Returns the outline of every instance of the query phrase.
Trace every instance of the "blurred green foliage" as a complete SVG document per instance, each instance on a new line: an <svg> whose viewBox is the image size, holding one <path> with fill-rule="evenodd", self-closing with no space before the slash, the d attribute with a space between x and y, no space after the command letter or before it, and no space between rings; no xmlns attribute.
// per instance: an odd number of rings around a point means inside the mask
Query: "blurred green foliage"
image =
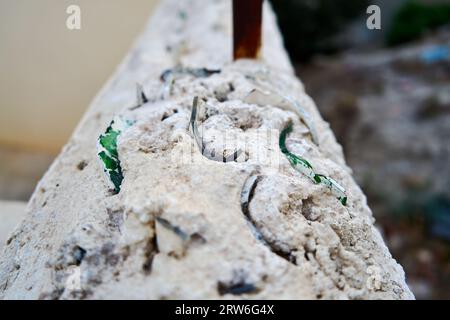
<svg viewBox="0 0 450 320"><path fill-rule="evenodd" d="M333 37L340 32L351 21L364 14L368 4L368 0L271 0L272 5L277 15L279 24L284 37L285 45L293 61L302 62L307 62L313 55L318 53L327 54L336 52L339 48Z"/></svg>
<svg viewBox="0 0 450 320"><path fill-rule="evenodd" d="M395 46L410 41L418 39L427 31L435 29L443 25L450 23L450 3L423 4L413 0L405 3L394 16L391 26L387 34L387 44L390 46Z"/></svg>
<svg viewBox="0 0 450 320"><path fill-rule="evenodd" d="M423 222L429 235L435 237L448 241L450 241L450 198L445 194L411 192L403 199L397 203L392 205L390 212L392 216L398 219L403 220L415 221L420 220Z"/></svg>

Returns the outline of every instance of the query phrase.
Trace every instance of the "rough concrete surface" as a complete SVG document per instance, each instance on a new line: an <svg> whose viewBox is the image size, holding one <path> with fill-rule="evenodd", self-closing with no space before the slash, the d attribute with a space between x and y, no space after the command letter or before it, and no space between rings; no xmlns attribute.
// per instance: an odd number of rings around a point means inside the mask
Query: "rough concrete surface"
<svg viewBox="0 0 450 320"><path fill-rule="evenodd" d="M391 256L377 230L363 194L353 179L333 134L294 75L284 49L270 8L265 8L263 60L230 62L231 52L230 1L184 1L164 0L134 49L95 101L61 154L41 181L28 206L27 218L9 239L0 261L0 297L7 299L140 298L144 299L249 298L254 299L409 299L413 297L405 282L404 272ZM97 139L117 114L134 123L119 136L118 151L124 177L120 193L114 195L95 152ZM345 207L323 185L316 185L292 168L278 146L278 134L289 121L293 121L295 131L288 137L288 148L310 160L317 170L332 177L346 188L349 202ZM295 98L311 116L319 134L319 147L313 143L306 127L294 113L270 105L260 106L247 104L242 101L250 91L260 86ZM193 96L207 100L200 110L199 125L206 143L227 154L237 148L257 152L244 152L236 162L216 162L203 156L188 131ZM179 64L196 68L222 69L205 78L180 74L167 97L161 99L160 73ZM150 101L135 109L135 82L142 83ZM220 149L220 139L235 142L235 146Z"/></svg>

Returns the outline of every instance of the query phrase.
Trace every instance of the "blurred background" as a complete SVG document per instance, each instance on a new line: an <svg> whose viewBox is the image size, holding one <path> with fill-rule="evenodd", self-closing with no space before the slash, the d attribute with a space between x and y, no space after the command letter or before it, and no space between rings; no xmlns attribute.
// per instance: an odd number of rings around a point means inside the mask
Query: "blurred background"
<svg viewBox="0 0 450 320"><path fill-rule="evenodd" d="M0 250L8 234L24 215L26 203L37 183L67 140L91 101L117 67L142 29L158 0L0 0ZM66 10L69 5L78 5L81 9L81 30L69 30L66 26L67 15Z"/></svg>
<svg viewBox="0 0 450 320"><path fill-rule="evenodd" d="M343 146L348 163L354 171L355 178L362 187L392 254L405 268L408 283L418 299L450 299L450 0L272 0L289 54L299 76ZM38 181L69 137L90 102L123 58L154 8L158 0L0 0L0 137L0 243L4 233L2 229L14 224L23 214L25 205ZM77 4L82 9L82 30L70 31L65 26L67 6ZM369 30L366 26L366 9L371 3L381 7L382 30Z"/></svg>
<svg viewBox="0 0 450 320"><path fill-rule="evenodd" d="M27 200L34 188L34 185L67 140L90 102L119 64L137 36L143 28L157 1L149 0L136 0L130 1L118 0L0 0L0 200ZM81 30L70 30L66 28L66 10L69 5L78 5L81 9Z"/></svg>
<svg viewBox="0 0 450 320"><path fill-rule="evenodd" d="M285 40L286 46L308 93L312 96L325 119L329 122L339 141L343 146L347 161L354 172L354 177L363 188L378 224L393 255L405 268L408 283L418 299L450 299L450 1L372 0L272 0ZM371 3L381 7L382 30L369 30L366 26L366 9Z"/></svg>

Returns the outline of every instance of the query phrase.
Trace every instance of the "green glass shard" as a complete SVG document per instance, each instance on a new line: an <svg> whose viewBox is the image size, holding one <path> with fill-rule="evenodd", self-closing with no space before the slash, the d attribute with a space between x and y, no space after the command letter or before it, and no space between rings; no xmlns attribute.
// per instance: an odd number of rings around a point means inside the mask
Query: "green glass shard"
<svg viewBox="0 0 450 320"><path fill-rule="evenodd" d="M346 204L347 198L345 193L345 189L334 180L332 178L319 174L316 175L321 179L321 183L328 187L334 195L336 195L341 202L345 202Z"/></svg>
<svg viewBox="0 0 450 320"><path fill-rule="evenodd" d="M291 133L293 129L293 127L292 122L289 122L287 126L282 131L279 138L279 145L282 152L283 153L287 155L290 154L286 146L286 141L287 135Z"/></svg>
<svg viewBox="0 0 450 320"><path fill-rule="evenodd" d="M347 204L347 197L340 197L342 198L338 198L342 204L342 205L346 206Z"/></svg>
<svg viewBox="0 0 450 320"><path fill-rule="evenodd" d="M116 170L118 167L118 162L116 158L113 158L107 155L106 152L102 151L98 153L98 155L103 162L104 166L106 170Z"/></svg>
<svg viewBox="0 0 450 320"><path fill-rule="evenodd" d="M287 158L294 169L307 177L317 184L321 183L330 189L330 190L338 199L345 207L347 203L347 197L344 188L331 178L324 175L315 173L313 168L311 164L306 160L292 153L287 149L286 142L287 137L293 130L293 125L290 121L280 134L279 141L279 145L282 152Z"/></svg>
<svg viewBox="0 0 450 320"><path fill-rule="evenodd" d="M101 146L107 150L109 154L115 157L118 157L117 150L117 137L119 136L120 132L121 131L114 131L110 125L104 135L103 133L99 138L99 142Z"/></svg>
<svg viewBox="0 0 450 320"><path fill-rule="evenodd" d="M119 166L117 171L109 171L109 175L112 182L114 186L116 193L118 193L120 192L120 188L123 180L123 176L121 168L119 162Z"/></svg>
<svg viewBox="0 0 450 320"><path fill-rule="evenodd" d="M320 176L316 174L314 177L314 181L317 183L320 183L321 181L321 180Z"/></svg>
<svg viewBox="0 0 450 320"><path fill-rule="evenodd" d="M113 185L116 193L120 193L120 189L123 179L123 175L118 153L117 146L117 140L120 135L124 129L132 125L132 122L128 120L123 121L120 117L116 117L111 123L106 130L104 134L101 134L98 140L98 155L103 165L105 173L107 174Z"/></svg>

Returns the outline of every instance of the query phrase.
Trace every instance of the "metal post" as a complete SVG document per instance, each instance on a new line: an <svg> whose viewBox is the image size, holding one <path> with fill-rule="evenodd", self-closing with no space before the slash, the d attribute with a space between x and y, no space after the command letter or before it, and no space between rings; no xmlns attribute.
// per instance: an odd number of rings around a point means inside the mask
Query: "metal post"
<svg viewBox="0 0 450 320"><path fill-rule="evenodd" d="M233 56L235 60L243 58L254 59L258 58L261 46L262 24L262 8L263 0L233 0Z"/></svg>

